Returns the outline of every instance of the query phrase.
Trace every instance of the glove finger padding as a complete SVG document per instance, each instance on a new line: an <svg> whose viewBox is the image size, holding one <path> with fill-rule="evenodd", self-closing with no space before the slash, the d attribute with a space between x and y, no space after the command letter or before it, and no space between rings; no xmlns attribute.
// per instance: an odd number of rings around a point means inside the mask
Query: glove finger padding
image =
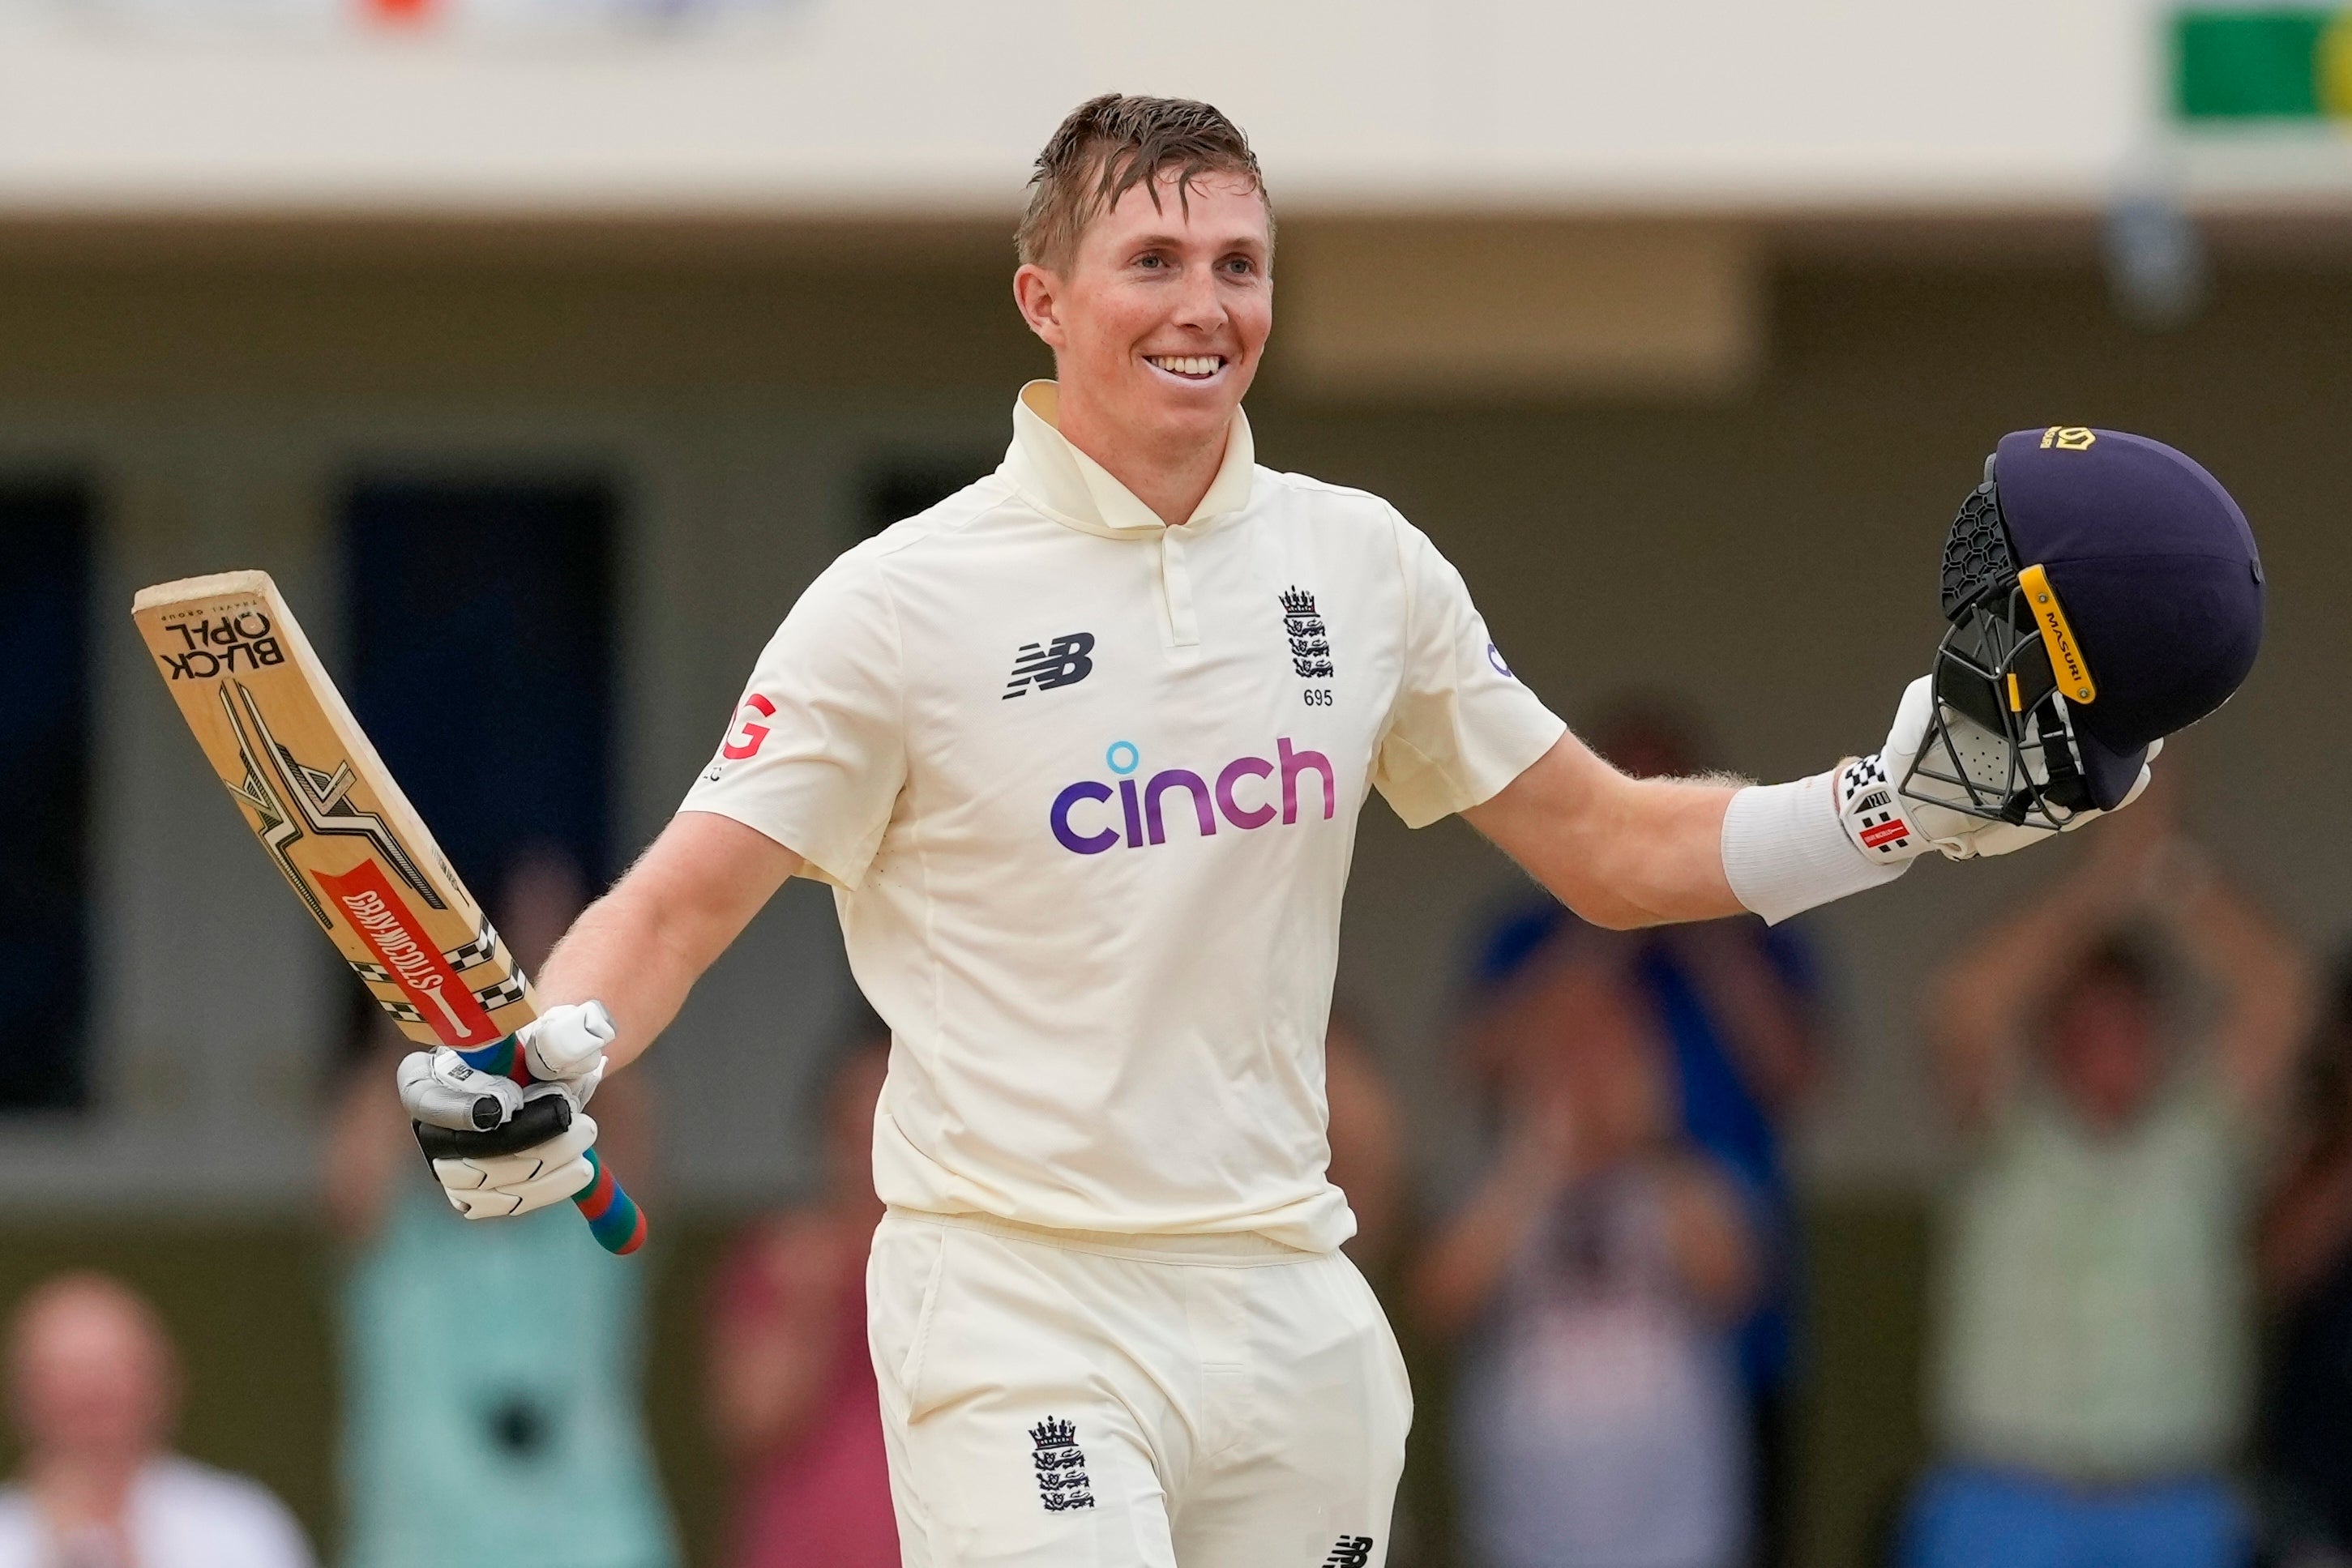
<svg viewBox="0 0 2352 1568"><path fill-rule="evenodd" d="M433 1051L409 1052L397 1066L396 1078L402 1103L413 1121L432 1126L466 1131L485 1131L506 1123L524 1103L523 1091L509 1080L468 1067L456 1051L443 1046Z"/></svg>
<svg viewBox="0 0 2352 1568"><path fill-rule="evenodd" d="M569 1125L549 1140L518 1152L432 1158L431 1168L457 1209L469 1218L500 1218L522 1214L572 1197L591 1185L594 1173L585 1156L599 1133L593 1119L583 1113L571 1117Z"/></svg>
<svg viewBox="0 0 2352 1568"><path fill-rule="evenodd" d="M498 1187L463 1191L444 1187L453 1208L468 1220L513 1218L565 1201L590 1186L595 1173L583 1157L572 1161L535 1181L518 1187Z"/></svg>

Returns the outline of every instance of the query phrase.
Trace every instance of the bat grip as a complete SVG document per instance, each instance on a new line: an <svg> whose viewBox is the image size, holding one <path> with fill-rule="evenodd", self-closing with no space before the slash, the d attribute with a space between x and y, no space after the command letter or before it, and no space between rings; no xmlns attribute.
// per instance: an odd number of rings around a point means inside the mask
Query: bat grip
<svg viewBox="0 0 2352 1568"><path fill-rule="evenodd" d="M596 1240L608 1251L623 1257L635 1251L645 1242L648 1227L643 1211L604 1166L593 1147L585 1155L593 1174L591 1185L572 1197Z"/></svg>
<svg viewBox="0 0 2352 1568"><path fill-rule="evenodd" d="M572 1197L597 1242L609 1252L625 1257L642 1247L648 1230L646 1217L591 1147L583 1155L593 1175L588 1185ZM457 1054L471 1068L506 1077L523 1086L534 1082L513 1037L509 1036L489 1046L472 1051L457 1050Z"/></svg>

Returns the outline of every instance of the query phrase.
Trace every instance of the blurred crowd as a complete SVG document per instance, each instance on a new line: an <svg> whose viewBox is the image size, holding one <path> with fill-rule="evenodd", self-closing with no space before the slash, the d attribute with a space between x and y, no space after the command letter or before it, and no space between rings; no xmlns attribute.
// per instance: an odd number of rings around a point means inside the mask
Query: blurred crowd
<svg viewBox="0 0 2352 1568"><path fill-rule="evenodd" d="M1939 1196L1926 1398L1935 1454L1889 1504L1877 1559L1888 1568L2322 1568L2352 1563L2352 966L2325 988L2295 939L2251 901L2157 794L2051 859L2035 894L1940 958L1918 1014L1960 1157ZM1839 1071L1822 958L1804 929L1742 919L1633 934L1605 933L1540 900L1478 932L1445 1051L1476 1112L1472 1155L1445 1173L1413 1172L1407 1117L1371 1044L1377 1029L1340 1009L1328 1036L1331 1169L1360 1219L1350 1250L1415 1348L1441 1487L1409 1488L1391 1563L1507 1568L1774 1568L1795 1561L1796 1399L1814 1370L1805 1343L1807 1252L1787 1144L1808 1103ZM386 1032L354 1064L327 1156L329 1208L341 1241L343 1562L354 1568L670 1568L681 1559L641 1417L645 1270L612 1267L567 1213L469 1228L438 1203L384 1084L400 1041ZM706 1291L704 1416L733 1488L724 1568L892 1568L899 1559L865 1326L864 1257L877 1219L866 1152L889 1042L871 1022L835 1058L823 1103L820 1189L740 1229ZM0 1568L294 1568L313 1561L299 1527L267 1490L172 1452L179 1378L172 1339L152 1308L115 1280L81 1273L49 1280L19 1302L7 1335L6 1389L23 1462L0 1498ZM501 925L527 964L545 952L585 896L568 862L524 856L500 890ZM1599 748L1633 773L1694 773L1710 760L1672 707L1633 703L1593 728ZM648 1111L626 1078L599 1094L597 1115L632 1172L653 1168ZM511 1335L452 1335L456 1321L516 1323Z"/></svg>

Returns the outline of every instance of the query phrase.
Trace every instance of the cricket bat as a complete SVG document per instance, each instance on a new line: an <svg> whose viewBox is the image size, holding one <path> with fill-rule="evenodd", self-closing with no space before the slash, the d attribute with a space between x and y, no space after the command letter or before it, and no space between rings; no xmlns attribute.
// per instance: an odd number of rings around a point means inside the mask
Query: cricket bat
<svg viewBox="0 0 2352 1568"><path fill-rule="evenodd" d="M132 616L159 671L216 775L236 801L262 847L362 983L412 1041L452 1047L476 1070L531 1082L515 1032L540 1015L530 985L352 716L268 572L247 570L149 586L135 596ZM573 1198L602 1246L619 1255L635 1251L646 1235L646 1218L590 1149L593 1181ZM541 1097L517 1113L504 1144L517 1148L562 1131L570 1108L557 1097ZM436 1131L419 1130L430 1151Z"/></svg>

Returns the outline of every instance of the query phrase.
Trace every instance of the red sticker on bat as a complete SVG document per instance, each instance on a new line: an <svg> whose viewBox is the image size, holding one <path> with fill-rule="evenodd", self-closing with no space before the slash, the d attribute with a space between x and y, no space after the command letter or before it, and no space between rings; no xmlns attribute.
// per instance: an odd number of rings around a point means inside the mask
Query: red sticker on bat
<svg viewBox="0 0 2352 1568"><path fill-rule="evenodd" d="M423 934L423 925L410 914L376 862L365 861L340 877L313 872L316 880L441 1041L454 1047L479 1047L499 1038L501 1032L446 960Z"/></svg>

